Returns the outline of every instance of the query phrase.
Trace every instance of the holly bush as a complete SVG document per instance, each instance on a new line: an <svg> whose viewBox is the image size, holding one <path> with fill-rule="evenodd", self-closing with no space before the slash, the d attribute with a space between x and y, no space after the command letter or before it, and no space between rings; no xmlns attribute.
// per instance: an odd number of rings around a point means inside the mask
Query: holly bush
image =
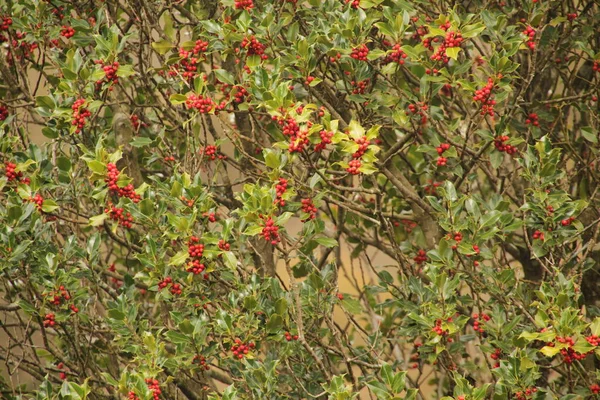
<svg viewBox="0 0 600 400"><path fill-rule="evenodd" d="M560 399L600 398L599 183L600 4L593 0L235 0L123 1L5 0L0 5L0 163L0 257L2 396L7 399Z"/></svg>

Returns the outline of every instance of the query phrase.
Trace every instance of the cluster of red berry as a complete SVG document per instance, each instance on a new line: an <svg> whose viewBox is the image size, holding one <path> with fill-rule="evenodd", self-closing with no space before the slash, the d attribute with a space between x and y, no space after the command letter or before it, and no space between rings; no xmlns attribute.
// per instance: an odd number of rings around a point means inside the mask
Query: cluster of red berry
<svg viewBox="0 0 600 400"><path fill-rule="evenodd" d="M494 88L494 80L490 77L487 82L486 86L481 89L476 90L473 99L476 102L481 102L481 115L485 115L487 114L493 117L494 115L494 107L497 101L493 100L493 96L492 92Z"/></svg>
<svg viewBox="0 0 600 400"><path fill-rule="evenodd" d="M222 160L226 158L227 157L219 153L217 146L213 145L207 145L207 146L200 150L200 154L207 158L211 161L218 159Z"/></svg>
<svg viewBox="0 0 600 400"><path fill-rule="evenodd" d="M360 159L365 153L368 148L369 144L369 142L366 136L364 136L353 140L359 146L357 150L353 153L352 157L355 159Z"/></svg>
<svg viewBox="0 0 600 400"><path fill-rule="evenodd" d="M230 249L230 244L225 241L224 239L220 239L218 243L218 248L223 251L229 251Z"/></svg>
<svg viewBox="0 0 600 400"><path fill-rule="evenodd" d="M75 133L79 134L84 127L86 122L86 118L88 118L91 116L91 112L85 107L84 108L85 103L85 99L77 99L72 106L73 115L72 124L74 126L76 126Z"/></svg>
<svg viewBox="0 0 600 400"><path fill-rule="evenodd" d="M400 44L395 44L392 48L392 53L388 55L385 61L386 62L388 63L395 62L401 65L405 65L405 59L407 58L407 54L403 51Z"/></svg>
<svg viewBox="0 0 600 400"><path fill-rule="evenodd" d="M293 153L297 152L300 153L305 147L309 145L309 141L308 137L309 133L308 130L300 130L297 135L290 138L290 142L288 148L289 153Z"/></svg>
<svg viewBox="0 0 600 400"><path fill-rule="evenodd" d="M51 297L50 304L57 306L61 305L63 301L68 301L71 297L69 293L65 288L64 285L60 285L58 290L48 293L45 295Z"/></svg>
<svg viewBox="0 0 600 400"><path fill-rule="evenodd" d="M414 369L418 368L418 362L420 358L419 348L422 346L422 342L414 342L413 354L411 355L410 359L413 363L410 367Z"/></svg>
<svg viewBox="0 0 600 400"><path fill-rule="evenodd" d="M321 143L320 141L315 147L315 152L319 152L325 149L327 145L332 143L332 138L334 134L333 132L325 130L321 130L319 134L321 139Z"/></svg>
<svg viewBox="0 0 600 400"><path fill-rule="evenodd" d="M593 384L589 386L590 392L591 390L593 394L600 394L600 385L598 384Z"/></svg>
<svg viewBox="0 0 600 400"><path fill-rule="evenodd" d="M575 219L575 218L571 216L571 217L561 220L561 225L563 226L567 226L571 225L571 224Z"/></svg>
<svg viewBox="0 0 600 400"><path fill-rule="evenodd" d="M533 239L538 239L542 241L544 241L544 235L541 231L537 230L532 234Z"/></svg>
<svg viewBox="0 0 600 400"><path fill-rule="evenodd" d="M13 23L13 22L12 18L8 17L4 17L2 18L2 22L0 25L0 31L7 31L9 28Z"/></svg>
<svg viewBox="0 0 600 400"><path fill-rule="evenodd" d="M415 264L420 265L427 261L428 259L427 255L425 250L421 249L419 249L415 257L412 259L417 263Z"/></svg>
<svg viewBox="0 0 600 400"><path fill-rule="evenodd" d="M203 256L205 246L203 244L199 243L200 239L195 236L191 236L188 242L188 254L191 259L187 264L187 271L196 275L202 273L205 269L205 264L201 263L201 259Z"/></svg>
<svg viewBox="0 0 600 400"><path fill-rule="evenodd" d="M182 288L180 284L176 283L174 283L171 277L165 277L163 280L158 283L158 287L159 289L163 289L170 285L171 285L170 292L174 295L181 295L182 293Z"/></svg>
<svg viewBox="0 0 600 400"><path fill-rule="evenodd" d="M349 4L350 3L352 8L354 9L358 9L360 6L360 0L345 0L345 4Z"/></svg>
<svg viewBox="0 0 600 400"><path fill-rule="evenodd" d="M531 398L529 397L533 395L537 392L537 388L533 387L534 388L526 388L526 389L522 391L518 391L514 393L515 400L527 400Z"/></svg>
<svg viewBox="0 0 600 400"><path fill-rule="evenodd" d="M448 234L447 236L448 238L452 238L455 242L455 244L451 246L452 250L456 250L458 246L461 242L463 240L463 236L461 232L455 232L452 234Z"/></svg>
<svg viewBox="0 0 600 400"><path fill-rule="evenodd" d="M357 175L361 172L359 170L362 164L360 160L358 159L354 159L350 161L349 160L348 166L346 169L347 172L353 175Z"/></svg>
<svg viewBox="0 0 600 400"><path fill-rule="evenodd" d="M100 91L105 83L110 85L111 84L117 84L119 80L117 74L119 68L119 64L116 60L111 64L104 64L104 60L96 60L95 63L102 65L102 68L105 74L104 78L96 81L95 84L96 91ZM108 89L112 91L112 86Z"/></svg>
<svg viewBox="0 0 600 400"><path fill-rule="evenodd" d="M11 162L7 162L5 166L5 175L7 178L8 182L16 181L17 182L21 182L27 184L31 183L29 178L24 178L23 180L23 173L19 171L20 172L16 172L17 164Z"/></svg>
<svg viewBox="0 0 600 400"><path fill-rule="evenodd" d="M148 378L145 380L148 387L152 393L153 397L154 400L159 400L161 392L159 380Z"/></svg>
<svg viewBox="0 0 600 400"><path fill-rule="evenodd" d="M569 347L559 349L565 363L570 364L577 360L582 360L586 358L588 354L593 353L593 350L585 353L580 353L574 350L573 347L575 343L571 337L563 337L557 336L556 339L557 343L565 344ZM556 343L553 342L546 344L550 347L554 347Z"/></svg>
<svg viewBox="0 0 600 400"><path fill-rule="evenodd" d="M234 341L235 344L231 347L231 349L233 356L238 358L239 359L243 359L245 355L247 355L248 354L250 350L255 348L255 344L252 342L245 344L238 338L237 337Z"/></svg>
<svg viewBox="0 0 600 400"><path fill-rule="evenodd" d="M196 41L194 48L190 52L181 47L179 50L179 56L181 59L169 72L169 76L175 76L180 71L182 76L189 81L193 80L197 76L199 64L206 58L203 53L207 51L209 43L200 39Z"/></svg>
<svg viewBox="0 0 600 400"><path fill-rule="evenodd" d="M42 211L43 202L44 200L42 196L38 193L33 196L27 199L22 200L25 202L30 202L35 204L38 211Z"/></svg>
<svg viewBox="0 0 600 400"><path fill-rule="evenodd" d="M539 127L539 118L537 114L535 113L530 113L528 116L528 117L525 122L526 126L530 124L537 127L538 125Z"/></svg>
<svg viewBox="0 0 600 400"><path fill-rule="evenodd" d="M504 152L510 155L513 155L517 153L517 149L516 147L509 144L504 143L509 140L509 137L505 135L497 136L494 140L494 145L497 150L501 152Z"/></svg>
<svg viewBox="0 0 600 400"><path fill-rule="evenodd" d="M315 77L311 76L308 76L305 80L305 84L308 85L309 85L314 81Z"/></svg>
<svg viewBox="0 0 600 400"><path fill-rule="evenodd" d="M63 25L61 31L60 30L60 35L68 39L74 36L75 32L74 28L73 28L69 26Z"/></svg>
<svg viewBox="0 0 600 400"><path fill-rule="evenodd" d="M432 329L433 332L440 336L445 336L449 334L449 329L444 330L442 327L442 319L437 319L433 328Z"/></svg>
<svg viewBox="0 0 600 400"><path fill-rule="evenodd" d="M294 137L297 135L300 130L298 123L291 117L286 119L284 118L279 118L273 115L272 119L277 122L282 128L282 132L285 136Z"/></svg>
<svg viewBox="0 0 600 400"><path fill-rule="evenodd" d="M132 227L133 222L133 218L129 212L125 212L123 208L116 207L109 203L108 207L105 209L105 213L108 213L111 220L117 221L119 225L129 229Z"/></svg>
<svg viewBox="0 0 600 400"><path fill-rule="evenodd" d="M352 94L364 94L367 89L370 82L370 79L366 79L361 81L356 82L355 80L351 81L351 86L353 87Z"/></svg>
<svg viewBox="0 0 600 400"><path fill-rule="evenodd" d="M446 143L441 143L436 149L439 156L436 163L437 166L446 166L447 162L448 161L446 157L443 157L443 153L450 148L450 144Z"/></svg>
<svg viewBox="0 0 600 400"><path fill-rule="evenodd" d="M301 200L302 207L302 211L308 214L308 217L301 222L304 222L317 218L316 217L317 209L310 198L306 198Z"/></svg>
<svg viewBox="0 0 600 400"><path fill-rule="evenodd" d="M56 323L55 318L55 314L53 313L47 313L44 318L43 322L43 326L46 327L54 327Z"/></svg>
<svg viewBox="0 0 600 400"><path fill-rule="evenodd" d="M535 39L536 31L531 26L527 26L525 30L521 32L527 37L526 45L533 51L534 49L535 51Z"/></svg>
<svg viewBox="0 0 600 400"><path fill-rule="evenodd" d="M138 203L141 199L141 196L135 192L134 186L130 183L124 187L119 187L118 182L120 172L115 164L111 163L107 163L107 176L104 181L107 183L108 187L111 192L116 194L120 197L125 197L131 199L134 203Z"/></svg>
<svg viewBox="0 0 600 400"><path fill-rule="evenodd" d="M234 98L235 96L234 102L239 104L240 103L244 102L245 98L249 95L248 91L242 86L235 86L234 89L236 89L236 93L234 94Z"/></svg>
<svg viewBox="0 0 600 400"><path fill-rule="evenodd" d="M420 102L421 103L413 104L409 104L408 107L409 111L414 114L418 114L421 118L421 122L420 120L421 125L426 125L428 120L426 113L428 109L428 108L427 104Z"/></svg>
<svg viewBox="0 0 600 400"><path fill-rule="evenodd" d="M594 72L600 72L600 62L596 61L594 61L593 66L592 68Z"/></svg>
<svg viewBox="0 0 600 400"><path fill-rule="evenodd" d="M460 46L464 40L460 32L448 31L446 35L440 46L436 50L434 54L430 57L434 61L439 61L446 65L449 61L449 58L446 53L446 49Z"/></svg>
<svg viewBox="0 0 600 400"><path fill-rule="evenodd" d="M265 221L265 225L262 230L262 236L273 245L279 244L280 240L279 231L278 233L279 227L275 223L272 217L268 217Z"/></svg>
<svg viewBox="0 0 600 400"><path fill-rule="evenodd" d="M59 373L59 377L61 380L65 380L67 379L67 375L65 371L63 371L64 367L64 363L63 362L59 362L57 365L57 369L61 370L60 375Z"/></svg>
<svg viewBox="0 0 600 400"><path fill-rule="evenodd" d="M426 194L432 195L436 195L437 193L437 187L441 186L442 184L442 182L435 182L431 180L430 179L427 185L425 185L424 190Z"/></svg>
<svg viewBox="0 0 600 400"><path fill-rule="evenodd" d="M357 60L362 61L367 61L367 57L369 52L369 49L366 44L362 44L352 49L352 51L350 57Z"/></svg>
<svg viewBox="0 0 600 400"><path fill-rule="evenodd" d="M235 0L234 5L235 9L239 9L250 10L254 8L254 5L253 0Z"/></svg>
<svg viewBox="0 0 600 400"><path fill-rule="evenodd" d="M258 55L263 61L269 58L264 52L265 48L267 47L258 41L254 35L248 37L244 38L241 44L241 48L246 49L248 56L254 55Z"/></svg>
<svg viewBox="0 0 600 400"><path fill-rule="evenodd" d="M9 114L8 107L4 105L0 105L0 121L5 121Z"/></svg>
<svg viewBox="0 0 600 400"><path fill-rule="evenodd" d="M481 321L486 322L490 321L491 317L487 314L485 313L477 314L479 313L474 313L472 317L473 317L474 321L473 323L473 327L476 332L482 333L486 332Z"/></svg>
<svg viewBox="0 0 600 400"><path fill-rule="evenodd" d="M592 334L593 335L590 335L585 338L587 342L593 346L600 346L600 337Z"/></svg>
<svg viewBox="0 0 600 400"><path fill-rule="evenodd" d="M285 334L284 334L287 341L298 340L298 335L290 335L292 334L288 331L286 331Z"/></svg>
<svg viewBox="0 0 600 400"><path fill-rule="evenodd" d="M193 364L197 364L201 366L204 370L208 370L211 368L210 367L207 363L205 357L201 355L195 355L192 361Z"/></svg>
<svg viewBox="0 0 600 400"><path fill-rule="evenodd" d="M275 187L276 195L276 197L274 203L279 205L280 207L284 207L286 203L285 202L285 201L282 197L286 191L288 186L288 182L287 179L283 178L279 178L278 182Z"/></svg>
<svg viewBox="0 0 600 400"><path fill-rule="evenodd" d="M502 354L502 352L500 348L496 348L494 352L490 356L494 361L495 359L495 365L494 363L493 368L499 368L500 366L499 359L501 358Z"/></svg>
<svg viewBox="0 0 600 400"><path fill-rule="evenodd" d="M186 100L186 107L189 109L195 108L199 113L207 114L215 109L215 104L213 100L208 96L204 97L203 95L196 95L191 93Z"/></svg>

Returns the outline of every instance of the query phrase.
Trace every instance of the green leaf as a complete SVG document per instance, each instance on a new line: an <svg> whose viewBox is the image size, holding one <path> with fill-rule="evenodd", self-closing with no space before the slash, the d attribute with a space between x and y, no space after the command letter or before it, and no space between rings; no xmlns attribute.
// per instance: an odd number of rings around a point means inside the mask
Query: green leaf
<svg viewBox="0 0 600 400"><path fill-rule="evenodd" d="M153 141L152 139L145 137L136 137L132 142L131 140L130 145L134 147L143 147L148 145L152 143Z"/></svg>
<svg viewBox="0 0 600 400"><path fill-rule="evenodd" d="M189 255L187 250L182 250L178 252L173 256L172 256L169 262L169 266L170 265L176 266L183 265L187 259Z"/></svg>
<svg viewBox="0 0 600 400"><path fill-rule="evenodd" d="M581 130L582 136L588 141L592 143L598 143L598 139L597 134L594 134L593 129L590 127L582 127Z"/></svg>
<svg viewBox="0 0 600 400"><path fill-rule="evenodd" d="M152 48L158 53L162 55L166 54L169 50L175 47L170 41L166 40L160 40L162 41L152 43ZM165 13L165 15L167 14L169 13Z"/></svg>
<svg viewBox="0 0 600 400"><path fill-rule="evenodd" d="M190 338L187 336L183 334L176 331L168 331L166 334L167 337L172 343L177 344L185 344L190 342Z"/></svg>
<svg viewBox="0 0 600 400"><path fill-rule="evenodd" d="M223 69L215 69L214 72L217 78L222 82L226 83L230 85L235 85L235 81L234 78L231 73Z"/></svg>
<svg viewBox="0 0 600 400"><path fill-rule="evenodd" d="M552 357L559 353L560 352L560 348L556 347L545 346L539 351L543 354L548 357Z"/></svg>
<svg viewBox="0 0 600 400"><path fill-rule="evenodd" d="M336 239L322 236L314 239L316 242L326 247L330 248L338 246L338 242Z"/></svg>
<svg viewBox="0 0 600 400"><path fill-rule="evenodd" d="M89 225L94 227L102 225L104 222L109 216L108 214L104 213L103 214L97 215L89 218Z"/></svg>
<svg viewBox="0 0 600 400"><path fill-rule="evenodd" d="M461 49L460 47L449 47L447 48L446 48L445 52L448 57L452 59L457 60L459 54Z"/></svg>
<svg viewBox="0 0 600 400"><path fill-rule="evenodd" d="M357 315L361 314L363 310L360 302L356 299L346 295L342 301L341 303L343 308L349 313L353 315Z"/></svg>
<svg viewBox="0 0 600 400"><path fill-rule="evenodd" d="M44 200L42 204L42 211L46 213L50 213L54 211L59 208L59 207L55 201L50 199L46 199L48 200Z"/></svg>

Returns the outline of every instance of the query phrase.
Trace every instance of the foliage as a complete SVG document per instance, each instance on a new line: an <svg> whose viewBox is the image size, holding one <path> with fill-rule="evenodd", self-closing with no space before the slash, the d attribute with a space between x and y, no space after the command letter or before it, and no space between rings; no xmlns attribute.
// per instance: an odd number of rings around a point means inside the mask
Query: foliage
<svg viewBox="0 0 600 400"><path fill-rule="evenodd" d="M1 3L0 102L0 275L3 315L0 358L7 368L0 385L6 399L354 399L572 399L599 396L600 337L598 150L600 67L600 9L596 1L527 0L523 1L327 0L116 1L8 0Z"/></svg>

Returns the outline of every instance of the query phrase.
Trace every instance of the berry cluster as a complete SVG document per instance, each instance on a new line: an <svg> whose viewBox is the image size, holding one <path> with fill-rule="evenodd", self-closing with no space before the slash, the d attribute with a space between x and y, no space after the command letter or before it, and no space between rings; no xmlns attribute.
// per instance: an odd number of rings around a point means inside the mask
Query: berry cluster
<svg viewBox="0 0 600 400"><path fill-rule="evenodd" d="M490 77L487 82L486 86L481 89L476 90L473 99L476 102L481 102L481 115L485 115L487 114L493 117L494 115L494 107L497 101L493 100L493 96L492 92L495 86L494 84L494 80Z"/></svg>
<svg viewBox="0 0 600 400"><path fill-rule="evenodd" d="M287 341L298 340L298 335L290 335L292 334L288 331L286 331L285 334L284 334Z"/></svg>
<svg viewBox="0 0 600 400"><path fill-rule="evenodd" d="M111 204L105 209L105 213L108 213L111 220L117 221L119 225L129 229L132 227L133 222L133 218L129 212L125 212L123 208L118 208Z"/></svg>
<svg viewBox="0 0 600 400"><path fill-rule="evenodd" d="M559 349L565 363L570 364L577 360L582 360L586 358L588 354L592 354L593 350L586 353L580 353L574 350L573 347L575 343L573 339L569 337L563 337L557 336L556 341L563 344L565 344L569 347ZM548 343L548 346L552 347L556 344L552 343Z"/></svg>
<svg viewBox="0 0 600 400"><path fill-rule="evenodd" d="M395 44L392 48L392 53L388 55L387 59L386 57L386 62L391 63L391 62L395 62L401 65L405 65L405 59L407 58L407 54L403 51L400 44Z"/></svg>
<svg viewBox="0 0 600 400"><path fill-rule="evenodd" d="M213 212L206 212L202 214L202 216L207 218L209 222L213 223L217 221L217 215Z"/></svg>
<svg viewBox="0 0 600 400"><path fill-rule="evenodd" d="M211 111L215 109L215 104L213 100L209 97L205 97L201 95L190 94L186 100L186 107L189 109L195 108L199 113L206 114L210 113Z"/></svg>
<svg viewBox="0 0 600 400"><path fill-rule="evenodd" d="M74 126L76 126L75 133L79 134L84 127L86 122L86 118L88 118L91 116L91 112L85 107L85 99L77 99L72 106L73 115L72 124Z"/></svg>
<svg viewBox="0 0 600 400"><path fill-rule="evenodd" d="M115 287L119 288L123 285L123 281L117 278L113 277L109 278ZM115 263L113 263L107 268L109 272L116 273L116 267Z"/></svg>
<svg viewBox="0 0 600 400"><path fill-rule="evenodd" d="M528 116L528 117L525 122L526 126L530 124L537 127L538 125L539 127L539 118L537 114L535 113L530 113Z"/></svg>
<svg viewBox="0 0 600 400"><path fill-rule="evenodd" d="M368 148L369 144L369 142L366 136L364 136L354 140L356 144L358 144L359 147L357 151L353 153L352 157L355 159L360 159L364 154Z"/></svg>
<svg viewBox="0 0 600 400"><path fill-rule="evenodd" d="M345 0L345 4L349 4L350 3L352 8L354 9L358 9L360 5L360 0Z"/></svg>
<svg viewBox="0 0 600 400"><path fill-rule="evenodd" d="M591 390L593 394L600 394L600 385L598 384L593 384L589 386L590 392Z"/></svg>
<svg viewBox="0 0 600 400"><path fill-rule="evenodd" d="M594 61L593 66L592 68L594 72L600 72L600 62L596 61Z"/></svg>
<svg viewBox="0 0 600 400"><path fill-rule="evenodd" d="M220 239L218 243L218 248L223 251L229 251L230 249L230 244L225 241L224 239Z"/></svg>
<svg viewBox="0 0 600 400"><path fill-rule="evenodd" d="M300 153L309 143L308 134L309 134L307 130L300 130L297 135L290 138L291 139L288 148L288 152L293 153L297 152Z"/></svg>
<svg viewBox="0 0 600 400"><path fill-rule="evenodd" d="M449 331L448 329L444 330L442 327L442 321L441 319L437 319L435 323L435 325L432 329L433 332L440 336L444 336L448 335Z"/></svg>
<svg viewBox="0 0 600 400"><path fill-rule="evenodd" d="M514 397L515 395L515 400L528 400L531 396L537 392L537 388L533 387L534 388L527 388L524 390L515 392Z"/></svg>
<svg viewBox="0 0 600 400"><path fill-rule="evenodd" d="M240 86L236 86L235 88L236 90L234 102L239 104L240 103L244 102L245 98L248 97L249 93L248 92L244 87Z"/></svg>
<svg viewBox="0 0 600 400"><path fill-rule="evenodd" d="M361 166L362 165L360 160L358 159L353 159L348 163L348 167L346 169L347 172L353 175L357 175L360 173L359 169Z"/></svg>
<svg viewBox="0 0 600 400"><path fill-rule="evenodd" d="M5 121L9 114L8 110L8 107L3 105L0 105L0 121Z"/></svg>
<svg viewBox="0 0 600 400"><path fill-rule="evenodd" d="M236 357L243 360L244 356L248 354L250 350L255 348L255 344L252 342L245 344L238 338L236 338L234 342L235 343L231 348L234 357Z"/></svg>
<svg viewBox="0 0 600 400"><path fill-rule="evenodd" d="M417 255L412 259L418 264L416 265L420 265L422 264L428 260L428 258L426 254L426 251L422 249L420 249L419 251L418 249Z"/></svg>
<svg viewBox="0 0 600 400"><path fill-rule="evenodd" d="M179 56L181 59L169 72L170 77L178 74L178 68L183 77L189 81L193 80L197 76L199 64L205 59L204 52L208 51L208 42L199 39L195 43L194 47L190 52L181 47L179 50Z"/></svg>
<svg viewBox="0 0 600 400"><path fill-rule="evenodd" d="M526 44L530 49L531 51L535 50L535 39L536 31L530 26L529 26L522 32L527 38Z"/></svg>
<svg viewBox="0 0 600 400"><path fill-rule="evenodd" d="M192 362L193 364L197 364L201 366L204 370L209 370L210 368L210 367L207 363L205 357L201 355L195 355Z"/></svg>
<svg viewBox="0 0 600 400"><path fill-rule="evenodd" d="M205 265L200 260L203 256L205 246L199 243L200 239L195 236L191 236L188 242L188 253L191 260L187 264L187 271L196 275L202 273L205 269Z"/></svg>
<svg viewBox="0 0 600 400"><path fill-rule="evenodd" d="M163 289L167 287L169 285L171 285L170 292L174 295L181 295L182 293L182 288L180 284L174 283L171 277L165 277L163 280L158 283L158 287L159 289Z"/></svg>
<svg viewBox="0 0 600 400"><path fill-rule="evenodd" d="M447 162L447 158L442 156L444 152L450 148L450 144L446 143L441 143L436 149L439 156L436 162L437 166L446 166Z"/></svg>
<svg viewBox="0 0 600 400"><path fill-rule="evenodd" d="M305 81L305 84L308 85L309 85L314 81L315 77L311 76L308 76Z"/></svg>
<svg viewBox="0 0 600 400"><path fill-rule="evenodd" d="M561 225L563 226L567 226L571 225L571 224L575 219L575 218L571 216L571 217L561 220Z"/></svg>
<svg viewBox="0 0 600 400"><path fill-rule="evenodd" d="M434 182L431 180L429 180L429 182L424 188L425 193L429 194L430 195L436 195L437 193L437 187L441 186L442 184L442 182Z"/></svg>
<svg viewBox="0 0 600 400"><path fill-rule="evenodd" d="M544 235L541 231L537 230L532 234L533 239L538 239L542 241L544 241Z"/></svg>
<svg viewBox="0 0 600 400"><path fill-rule="evenodd" d="M134 203L138 203L141 199L141 196L135 192L134 186L130 183L124 187L119 187L118 183L120 172L115 164L111 163L107 163L107 176L104 181L107 183L108 187L111 192L116 194L120 197L125 197L131 199Z"/></svg>
<svg viewBox="0 0 600 400"><path fill-rule="evenodd" d="M420 120L421 125L426 125L426 124L428 120L426 113L428 109L427 105L423 103L418 103L416 104L409 104L408 107L409 111L414 114L418 114L421 118L421 122Z"/></svg>
<svg viewBox="0 0 600 400"><path fill-rule="evenodd" d="M119 80L117 74L119 68L119 64L116 60L111 64L104 64L104 61L98 60L94 63L102 65L102 68L105 74L104 78L99 80L95 82L96 91L100 91L105 83L110 85L111 84L117 84ZM112 85L108 90L113 90Z"/></svg>
<svg viewBox="0 0 600 400"><path fill-rule="evenodd" d="M13 22L12 18L8 17L4 17L2 18L2 22L0 25L0 31L7 31L9 28L13 23Z"/></svg>
<svg viewBox="0 0 600 400"><path fill-rule="evenodd" d="M481 321L486 322L488 322L491 318L488 314L484 313L480 314L476 313L472 316L474 320L473 325L473 327L476 332L482 333L486 332Z"/></svg>
<svg viewBox="0 0 600 400"><path fill-rule="evenodd" d="M509 137L505 135L502 135L497 137L494 140L494 145L497 150L501 152L504 152L510 155L513 155L517 153L517 148L514 146L504 143L509 140Z"/></svg>
<svg viewBox="0 0 600 400"><path fill-rule="evenodd" d="M5 166L5 174L7 178L8 182L14 181L29 184L30 182L29 178L21 179L24 177L23 176L22 172L16 172L16 168L17 166L16 164L11 162L7 162Z"/></svg>
<svg viewBox="0 0 600 400"><path fill-rule="evenodd" d="M353 86L352 94L364 94L371 80L367 78L367 79L360 81L356 82L355 80L351 81L351 85Z"/></svg>
<svg viewBox="0 0 600 400"><path fill-rule="evenodd" d="M280 237L278 232L279 228L275 223L271 217L268 217L265 221L265 225L262 230L262 236L273 245L277 245L280 241Z"/></svg>
<svg viewBox="0 0 600 400"><path fill-rule="evenodd" d="M413 363L410 368L418 368L418 363L420 356L419 349L422 345L422 343L420 342L414 342L413 354L411 355L410 359Z"/></svg>
<svg viewBox="0 0 600 400"><path fill-rule="evenodd" d="M492 359L496 361L493 367L494 368L499 368L500 366L499 359L501 358L502 354L502 352L500 348L496 348L494 352L490 356Z"/></svg>
<svg viewBox="0 0 600 400"><path fill-rule="evenodd" d="M321 130L319 134L321 139L321 143L320 141L315 147L315 152L319 152L325 149L327 145L332 143L332 138L334 134L335 133L325 130Z"/></svg>
<svg viewBox="0 0 600 400"><path fill-rule="evenodd" d="M25 202L30 202L35 204L38 211L42 211L42 207L44 199L43 198L39 193L38 193L33 196L27 199L22 200Z"/></svg>
<svg viewBox="0 0 600 400"><path fill-rule="evenodd" d="M69 26L63 25L61 31L60 30L60 35L68 39L74 36L75 32L74 28L73 28Z"/></svg>
<svg viewBox="0 0 600 400"><path fill-rule="evenodd" d="M58 290L48 293L47 296L51 297L50 304L57 306L61 305L63 301L67 301L70 300L71 296L70 295L63 285L61 285Z"/></svg>
<svg viewBox="0 0 600 400"><path fill-rule="evenodd" d="M263 60L268 59L268 55L264 54L265 46L257 40L255 36L253 35L242 40L241 47L247 50L247 55L258 55Z"/></svg>
<svg viewBox="0 0 600 400"><path fill-rule="evenodd" d="M435 52L430 58L434 61L440 61L444 64L447 64L449 62L449 58L446 54L446 48L460 47L464 39L463 38L460 32L448 31L441 45L437 48Z"/></svg>
<svg viewBox="0 0 600 400"><path fill-rule="evenodd" d="M302 222L305 222L309 220L315 219L317 211L317 209L310 198L306 198L301 200L302 207L302 211L308 214L308 217Z"/></svg>
<svg viewBox="0 0 600 400"><path fill-rule="evenodd" d="M235 1L234 5L235 9L239 9L250 10L254 8L254 5L253 0L235 0Z"/></svg>
<svg viewBox="0 0 600 400"><path fill-rule="evenodd" d="M460 244L463 239L463 237L462 233L458 232L455 232L455 233L451 235L449 234L448 236L452 238L455 242L454 246L453 244L452 246L452 250L456 250L458 246L458 244Z"/></svg>
<svg viewBox="0 0 600 400"><path fill-rule="evenodd" d="M367 57L369 52L369 50L366 44L362 44L358 46L354 48L353 48L350 56L354 59L361 61L367 61Z"/></svg>
<svg viewBox="0 0 600 400"><path fill-rule="evenodd" d="M54 327L56 323L55 318L55 314L53 313L49 313L44 316L43 326L46 327Z"/></svg>
<svg viewBox="0 0 600 400"><path fill-rule="evenodd" d="M288 186L288 182L287 179L283 178L279 178L279 180L275 187L276 193L276 198L274 202L280 206L283 207L285 206L285 201L282 197L286 191Z"/></svg>
<svg viewBox="0 0 600 400"><path fill-rule="evenodd" d="M227 157L219 153L217 146L211 145L209 145L200 150L200 154L207 158L211 161L218 159L222 160L226 158Z"/></svg>
<svg viewBox="0 0 600 400"><path fill-rule="evenodd" d="M278 119L278 118L274 116L272 120L278 120L278 124L283 127L282 128L282 133L286 136L288 136L292 138L296 136L300 132L300 128L297 122L292 118L282 119Z"/></svg>
<svg viewBox="0 0 600 400"><path fill-rule="evenodd" d="M160 398L161 391L159 381L155 379L147 378L145 381L152 394L154 400L159 400Z"/></svg>
<svg viewBox="0 0 600 400"><path fill-rule="evenodd" d="M64 367L64 363L63 362L59 362L57 365L57 369L61 370L60 375L59 373L59 377L61 380L65 380L67 379L67 375L65 371L62 371Z"/></svg>
<svg viewBox="0 0 600 400"><path fill-rule="evenodd" d="M585 338L592 346L600 346L600 337L596 335L590 335Z"/></svg>

